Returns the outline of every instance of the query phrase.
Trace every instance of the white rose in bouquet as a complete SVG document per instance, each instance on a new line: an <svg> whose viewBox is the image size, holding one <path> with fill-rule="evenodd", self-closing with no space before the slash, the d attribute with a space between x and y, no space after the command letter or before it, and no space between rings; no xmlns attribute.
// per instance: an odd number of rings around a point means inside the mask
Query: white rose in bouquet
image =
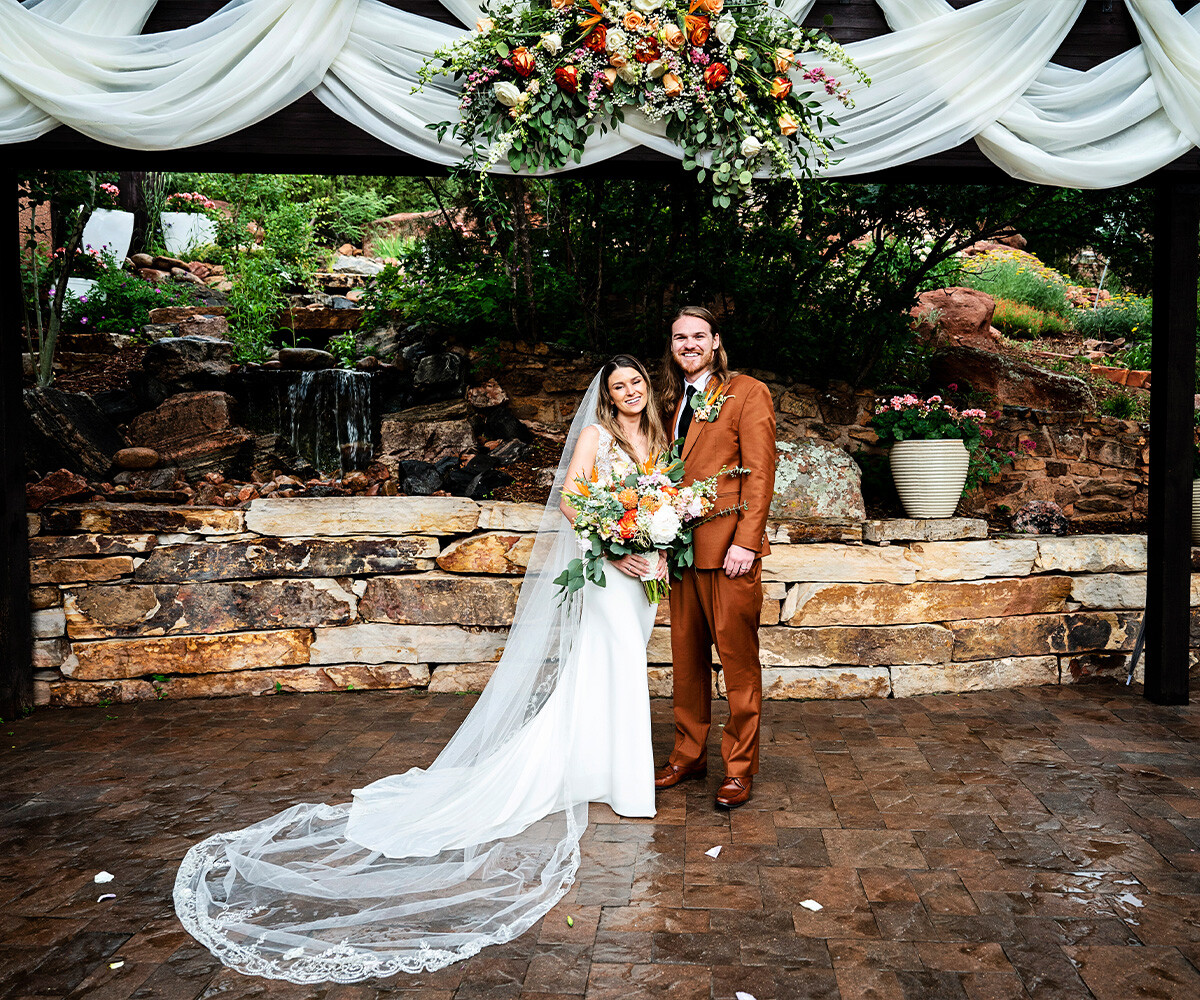
<svg viewBox="0 0 1200 1000"><path fill-rule="evenodd" d="M662 5L665 0L633 0L632 5L634 8L644 14L649 14L658 10Z"/></svg>
<svg viewBox="0 0 1200 1000"><path fill-rule="evenodd" d="M649 534L652 541L657 545L669 545L677 536L681 526L680 517L670 505L665 504L650 518L649 529Z"/></svg>
<svg viewBox="0 0 1200 1000"><path fill-rule="evenodd" d="M562 49L562 39L560 34L556 33L547 33L542 36L539 43L542 48L551 55L556 54Z"/></svg>
<svg viewBox="0 0 1200 1000"><path fill-rule="evenodd" d="M729 45L735 36L737 29L736 23L730 16L725 16L716 22L715 27L715 32L719 41L724 45Z"/></svg>
<svg viewBox="0 0 1200 1000"><path fill-rule="evenodd" d="M520 89L510 82L503 81L494 85L494 91L497 101L503 105L511 108L517 106L521 99L522 93Z"/></svg>
<svg viewBox="0 0 1200 1000"><path fill-rule="evenodd" d="M617 69L618 77L624 82L629 85L635 84L638 78L638 69L635 63L629 63Z"/></svg>
<svg viewBox="0 0 1200 1000"><path fill-rule="evenodd" d="M615 476L623 480L634 471L634 467L631 462L619 459L613 462L612 470Z"/></svg>
<svg viewBox="0 0 1200 1000"><path fill-rule="evenodd" d="M623 30L615 28L608 30L606 37L606 44L607 50L611 52L621 50L627 43L627 36Z"/></svg>
<svg viewBox="0 0 1200 1000"><path fill-rule="evenodd" d="M762 152L763 146L760 140L754 136L747 136L741 144L740 149L742 156L748 158L752 158L757 156Z"/></svg>
<svg viewBox="0 0 1200 1000"><path fill-rule="evenodd" d="M667 71L667 67L664 61L656 60L647 64L646 69L647 73L651 79L660 79Z"/></svg>

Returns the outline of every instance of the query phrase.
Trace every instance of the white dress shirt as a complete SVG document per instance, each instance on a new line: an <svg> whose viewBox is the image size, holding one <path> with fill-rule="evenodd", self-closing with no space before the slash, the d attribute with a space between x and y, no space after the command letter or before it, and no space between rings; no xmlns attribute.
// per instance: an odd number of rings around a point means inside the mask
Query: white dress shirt
<svg viewBox="0 0 1200 1000"><path fill-rule="evenodd" d="M697 392L702 392L705 388L712 374L709 370L697 375L694 381L685 379L682 399L686 401L687 388L691 386L695 388ZM683 412L683 407L681 404L674 426L674 438L678 439Z"/></svg>

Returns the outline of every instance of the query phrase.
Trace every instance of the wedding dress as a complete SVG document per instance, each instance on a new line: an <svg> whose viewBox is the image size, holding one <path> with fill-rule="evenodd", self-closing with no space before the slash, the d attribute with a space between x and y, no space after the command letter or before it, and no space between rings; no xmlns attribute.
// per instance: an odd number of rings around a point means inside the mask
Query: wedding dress
<svg viewBox="0 0 1200 1000"><path fill-rule="evenodd" d="M587 824L588 801L606 802L622 816L654 816L654 790L645 650L655 615L640 582L610 568L603 588L589 582L574 600L560 602L554 579L579 550L558 505L570 456L600 392L597 375L577 410L538 533L504 654L480 699L432 765L380 779L355 791L349 805L300 804L242 830L216 834L189 850L177 875L173 899L182 925L225 964L242 972L301 983L354 981L442 967L523 933L569 891L579 864L579 839ZM604 473L625 457L601 427L597 467Z"/></svg>

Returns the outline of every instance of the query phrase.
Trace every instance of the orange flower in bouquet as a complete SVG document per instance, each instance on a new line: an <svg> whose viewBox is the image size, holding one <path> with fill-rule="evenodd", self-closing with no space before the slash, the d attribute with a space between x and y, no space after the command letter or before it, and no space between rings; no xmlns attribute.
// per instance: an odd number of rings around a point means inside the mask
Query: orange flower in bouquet
<svg viewBox="0 0 1200 1000"><path fill-rule="evenodd" d="M729 76L729 70L728 66L720 62L714 62L705 68L703 76L707 89L712 90L716 89L726 82Z"/></svg>
<svg viewBox="0 0 1200 1000"><path fill-rule="evenodd" d="M684 19L688 40L693 46L700 47L706 42L711 31L711 25L708 16L688 14Z"/></svg>
<svg viewBox="0 0 1200 1000"><path fill-rule="evenodd" d="M561 90L571 94L577 93L578 89L578 67L574 65L560 66L555 70L554 77L556 83Z"/></svg>
<svg viewBox="0 0 1200 1000"><path fill-rule="evenodd" d="M529 51L526 47L519 47L511 51L511 60L513 68L521 77L528 77L536 70L536 62L534 54Z"/></svg>

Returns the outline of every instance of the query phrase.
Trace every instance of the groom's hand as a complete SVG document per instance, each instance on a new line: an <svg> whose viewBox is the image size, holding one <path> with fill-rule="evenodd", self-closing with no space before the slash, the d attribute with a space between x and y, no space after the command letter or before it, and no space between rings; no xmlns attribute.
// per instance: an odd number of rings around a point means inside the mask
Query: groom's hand
<svg viewBox="0 0 1200 1000"><path fill-rule="evenodd" d="M644 557L634 554L630 554L617 559L611 560L612 565L625 575L639 579L643 576L649 574L650 564Z"/></svg>
<svg viewBox="0 0 1200 1000"><path fill-rule="evenodd" d="M734 544L729 547L723 563L723 568L728 578L734 578L743 575L749 571L757 555L754 551Z"/></svg>

